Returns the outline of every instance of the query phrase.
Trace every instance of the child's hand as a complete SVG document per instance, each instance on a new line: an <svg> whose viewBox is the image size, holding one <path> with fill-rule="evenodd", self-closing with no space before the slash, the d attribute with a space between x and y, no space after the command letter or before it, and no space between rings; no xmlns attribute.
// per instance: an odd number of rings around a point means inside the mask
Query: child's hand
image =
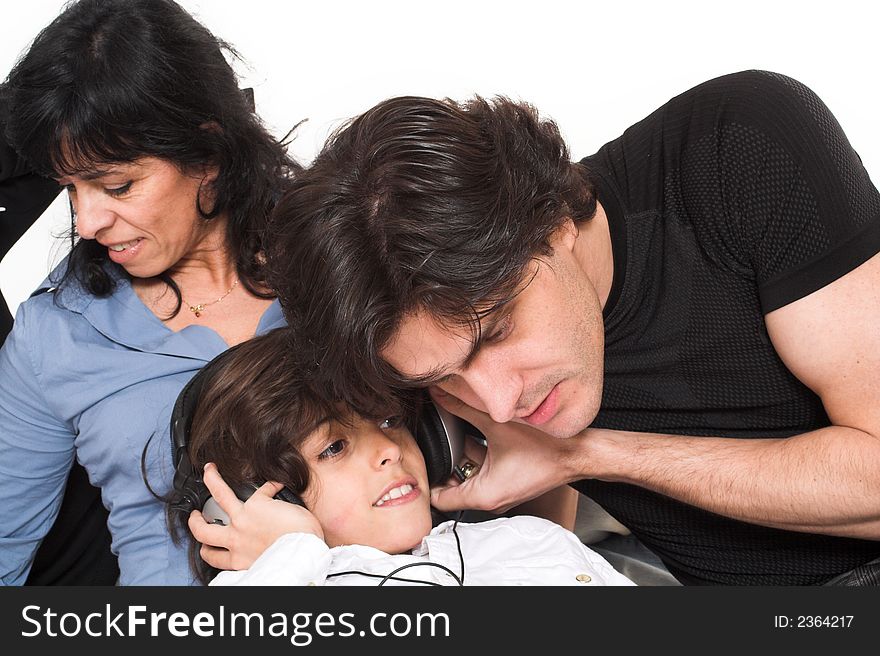
<svg viewBox="0 0 880 656"><path fill-rule="evenodd" d="M218 569L235 570L247 569L280 536L289 533L311 533L324 540L323 530L314 515L303 507L272 498L284 487L278 483L266 482L245 502L240 501L232 489L225 483L214 465L210 462L204 469L204 481L215 500L230 519L228 526L208 524L199 510L192 511L188 521L188 525L195 539L202 544L200 555L205 562Z"/></svg>

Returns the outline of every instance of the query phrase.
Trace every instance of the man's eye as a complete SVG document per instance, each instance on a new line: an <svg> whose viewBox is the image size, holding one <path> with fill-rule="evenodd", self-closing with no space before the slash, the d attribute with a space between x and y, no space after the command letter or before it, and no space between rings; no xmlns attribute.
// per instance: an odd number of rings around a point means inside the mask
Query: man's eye
<svg viewBox="0 0 880 656"><path fill-rule="evenodd" d="M337 440L324 449L318 456L319 459L326 459L335 457L342 453L346 447L346 440Z"/></svg>
<svg viewBox="0 0 880 656"><path fill-rule="evenodd" d="M483 340L487 343L496 343L502 341L508 337L512 331L513 324L511 315L507 315L495 326L494 331L491 335L488 336Z"/></svg>

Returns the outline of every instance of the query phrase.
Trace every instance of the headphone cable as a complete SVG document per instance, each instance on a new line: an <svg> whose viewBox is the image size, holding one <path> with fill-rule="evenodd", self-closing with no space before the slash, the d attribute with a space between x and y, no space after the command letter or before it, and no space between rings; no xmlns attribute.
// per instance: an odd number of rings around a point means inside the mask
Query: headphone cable
<svg viewBox="0 0 880 656"><path fill-rule="evenodd" d="M452 526L452 531L455 538L461 567L461 575L457 575L450 569L444 565L432 562L416 562L403 565L397 568L385 575L374 574L355 570L350 570L328 574L326 578L330 578L345 575L355 574L375 578L382 578L377 586L383 586L387 581L392 580L413 583L420 583L433 586L442 586L442 584L430 581L411 579L394 576L403 570L414 567L423 566L436 567L448 573L456 582L460 586L464 586L465 569L464 560L460 539L457 530L457 526L464 512L460 510L457 517L456 517Z"/></svg>

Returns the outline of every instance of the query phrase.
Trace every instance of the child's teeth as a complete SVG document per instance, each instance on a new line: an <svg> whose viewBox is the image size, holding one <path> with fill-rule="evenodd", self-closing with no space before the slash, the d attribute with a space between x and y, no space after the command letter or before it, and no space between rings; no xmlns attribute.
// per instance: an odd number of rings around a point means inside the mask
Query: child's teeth
<svg viewBox="0 0 880 656"><path fill-rule="evenodd" d="M412 491L413 487L409 484L405 484L399 487L394 488L384 495L375 505L380 506L392 499L399 498L408 494Z"/></svg>

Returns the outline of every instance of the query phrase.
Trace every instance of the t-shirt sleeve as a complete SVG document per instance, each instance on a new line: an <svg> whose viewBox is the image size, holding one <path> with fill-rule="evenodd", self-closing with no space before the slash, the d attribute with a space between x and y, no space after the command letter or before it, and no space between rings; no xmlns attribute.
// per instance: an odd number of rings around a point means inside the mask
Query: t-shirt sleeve
<svg viewBox="0 0 880 656"><path fill-rule="evenodd" d="M687 199L689 214L703 216L695 225L706 232L702 237L733 263L743 267L755 277L763 312L768 313L829 284L880 252L880 194L839 124L822 100L804 84L782 75L760 71L749 71L713 80L696 88L689 100L698 137L689 140L681 164L682 197Z"/></svg>

